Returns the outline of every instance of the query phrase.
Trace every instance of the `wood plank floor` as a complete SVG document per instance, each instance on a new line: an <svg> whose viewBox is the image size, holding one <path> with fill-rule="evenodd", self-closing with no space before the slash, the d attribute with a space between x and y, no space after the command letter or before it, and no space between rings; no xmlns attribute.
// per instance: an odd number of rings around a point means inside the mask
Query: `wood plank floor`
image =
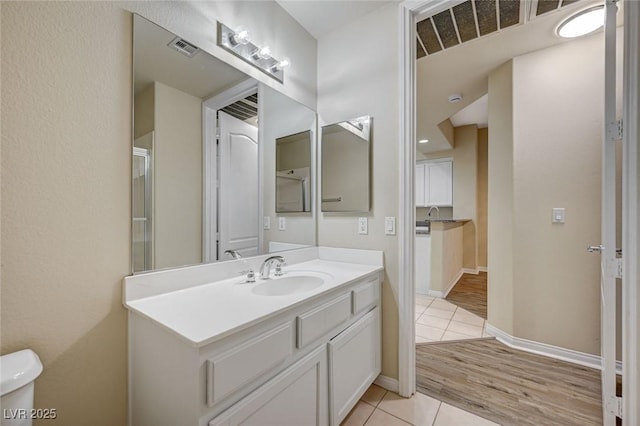
<svg viewBox="0 0 640 426"><path fill-rule="evenodd" d="M495 339L448 343L417 344L416 349L416 367L418 391L505 426L539 426L546 425L577 426L602 425L600 373L596 370L509 348Z"/></svg>
<svg viewBox="0 0 640 426"><path fill-rule="evenodd" d="M487 272L481 272L477 275L473 274L463 274L461 278L447 296L446 300L475 314L487 320Z"/></svg>

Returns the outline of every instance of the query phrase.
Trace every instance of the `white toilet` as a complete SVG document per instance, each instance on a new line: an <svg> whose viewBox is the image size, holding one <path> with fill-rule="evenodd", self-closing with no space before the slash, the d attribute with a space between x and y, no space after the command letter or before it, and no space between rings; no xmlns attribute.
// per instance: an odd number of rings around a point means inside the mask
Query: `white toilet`
<svg viewBox="0 0 640 426"><path fill-rule="evenodd" d="M30 349L26 349L6 355L0 356L0 426L32 426L32 413L34 393L34 380L41 374L43 367L37 354Z"/></svg>

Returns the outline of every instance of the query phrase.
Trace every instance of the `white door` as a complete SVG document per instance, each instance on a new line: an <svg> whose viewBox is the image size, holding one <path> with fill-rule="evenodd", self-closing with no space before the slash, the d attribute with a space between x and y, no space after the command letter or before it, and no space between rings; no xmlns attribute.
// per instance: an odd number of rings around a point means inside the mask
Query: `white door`
<svg viewBox="0 0 640 426"><path fill-rule="evenodd" d="M244 256L250 256L258 254L259 228L258 190L259 186L258 167L258 141L257 128L247 123L220 111L219 118L220 137L219 142L219 166L218 228L219 232L218 251L218 259L222 259L225 250L236 250Z"/></svg>
<svg viewBox="0 0 640 426"><path fill-rule="evenodd" d="M606 6L605 41L605 128L603 146L602 203L601 244L597 247L592 247L588 250L600 252L601 258L601 330L602 390L603 424L607 426L616 424L616 416L620 414L620 401L616 396L616 278L617 274L616 255L616 140L620 138L613 131L616 120L616 15L617 7L615 3L607 1Z"/></svg>

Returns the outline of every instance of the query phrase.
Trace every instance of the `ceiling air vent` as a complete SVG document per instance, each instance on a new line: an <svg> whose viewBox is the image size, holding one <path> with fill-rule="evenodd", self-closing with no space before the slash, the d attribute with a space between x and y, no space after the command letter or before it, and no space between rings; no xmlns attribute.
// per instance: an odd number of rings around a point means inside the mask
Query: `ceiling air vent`
<svg viewBox="0 0 640 426"><path fill-rule="evenodd" d="M179 37L176 37L167 45L188 57L193 57L197 53L198 53L200 49L194 45Z"/></svg>

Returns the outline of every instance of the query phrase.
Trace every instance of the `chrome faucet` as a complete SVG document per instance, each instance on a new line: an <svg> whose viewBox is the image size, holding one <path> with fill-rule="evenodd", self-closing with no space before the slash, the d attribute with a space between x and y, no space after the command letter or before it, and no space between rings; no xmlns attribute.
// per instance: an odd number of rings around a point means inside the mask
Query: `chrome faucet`
<svg viewBox="0 0 640 426"><path fill-rule="evenodd" d="M281 266L285 261L284 257L277 255L271 256L264 260L261 266L259 274L261 279L269 279L271 267L274 262L278 262L278 266Z"/></svg>
<svg viewBox="0 0 640 426"><path fill-rule="evenodd" d="M229 255L234 259L237 259L235 260L242 258L242 257L238 251L229 249L230 250L225 250L224 254Z"/></svg>
<svg viewBox="0 0 640 426"><path fill-rule="evenodd" d="M436 209L436 219L439 219L439 207L437 206L431 206L428 211L427 214L427 220L430 220L431 218L431 213L433 209Z"/></svg>

